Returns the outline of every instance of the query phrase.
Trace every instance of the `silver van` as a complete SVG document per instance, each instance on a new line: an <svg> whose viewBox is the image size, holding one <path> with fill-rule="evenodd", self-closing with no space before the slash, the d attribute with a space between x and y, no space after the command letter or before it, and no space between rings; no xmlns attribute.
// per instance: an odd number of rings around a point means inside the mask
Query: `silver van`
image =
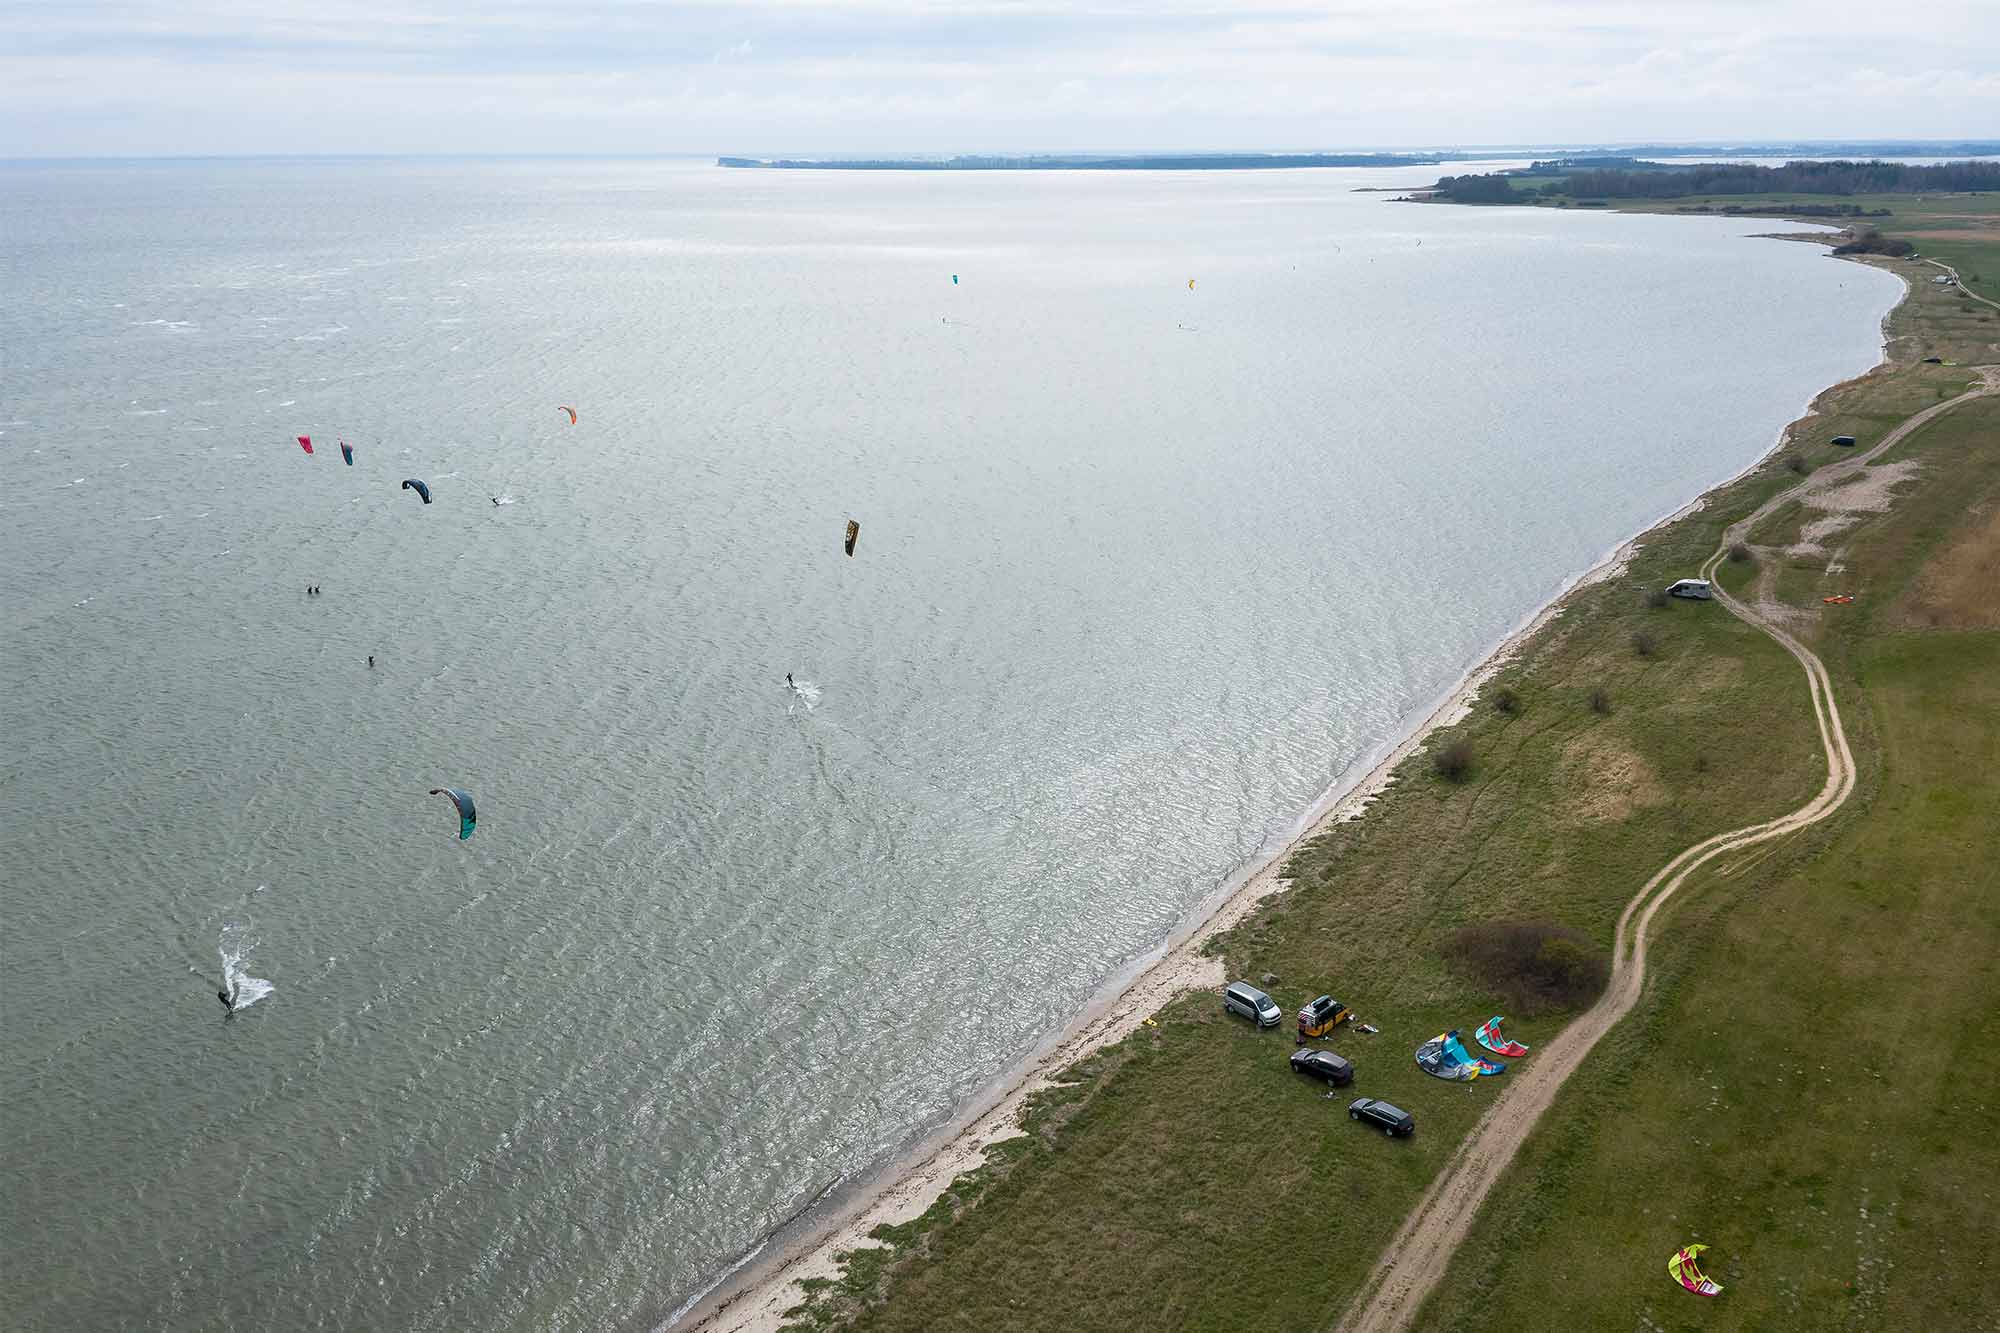
<svg viewBox="0 0 2000 1333"><path fill-rule="evenodd" d="M1665 590L1670 596L1700 600L1708 600L1713 596L1711 583L1706 580L1689 578L1676 581Z"/></svg>
<svg viewBox="0 0 2000 1333"><path fill-rule="evenodd" d="M1223 992L1223 1006L1226 1012L1235 1012L1252 1021L1260 1028L1277 1026L1282 1020L1281 1010L1268 994L1244 982L1235 982L1226 986Z"/></svg>

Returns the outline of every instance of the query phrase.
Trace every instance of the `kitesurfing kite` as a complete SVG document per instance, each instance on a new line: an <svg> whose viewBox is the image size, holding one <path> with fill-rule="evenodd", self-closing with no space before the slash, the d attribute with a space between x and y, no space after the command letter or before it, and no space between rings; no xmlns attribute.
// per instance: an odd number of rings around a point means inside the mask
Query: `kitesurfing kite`
<svg viewBox="0 0 2000 1333"><path fill-rule="evenodd" d="M302 435L295 438L306 455L313 455L313 447L309 436Z"/></svg>
<svg viewBox="0 0 2000 1333"><path fill-rule="evenodd" d="M844 545L845 554L850 557L853 555L858 537L859 525L858 521L848 520L846 527Z"/></svg>
<svg viewBox="0 0 2000 1333"><path fill-rule="evenodd" d="M1709 1247L1701 1244L1693 1244L1676 1251L1669 1261L1667 1267L1670 1274L1685 1289L1693 1293L1712 1297L1724 1290L1720 1285L1703 1275L1697 1263L1697 1256Z"/></svg>
<svg viewBox="0 0 2000 1333"><path fill-rule="evenodd" d="M559 410L567 414L570 423L573 427L577 422L577 412L573 407L565 406L560 406Z"/></svg>
<svg viewBox="0 0 2000 1333"><path fill-rule="evenodd" d="M457 809L460 820L459 839L464 840L469 839L476 827L476 810L473 798L468 792L453 788L430 789L430 795L446 795L451 799Z"/></svg>
<svg viewBox="0 0 2000 1333"><path fill-rule="evenodd" d="M1195 279L1189 277L1187 284L1189 290L1194 290L1196 285Z"/></svg>
<svg viewBox="0 0 2000 1333"><path fill-rule="evenodd" d="M1425 1072L1441 1079L1456 1081L1468 1081L1505 1072L1505 1065L1471 1056L1461 1044L1456 1029L1431 1039L1420 1045L1415 1052L1415 1060Z"/></svg>
<svg viewBox="0 0 2000 1333"><path fill-rule="evenodd" d="M952 274L952 281L953 285L959 285L959 274Z"/></svg>
<svg viewBox="0 0 2000 1333"><path fill-rule="evenodd" d="M1502 1016L1495 1015L1479 1026L1475 1033L1476 1039L1481 1046L1497 1054L1513 1058L1525 1056L1529 1050L1527 1046L1507 1038L1501 1032Z"/></svg>
<svg viewBox="0 0 2000 1333"><path fill-rule="evenodd" d="M429 505L432 501L430 492L426 483L420 479L410 478L402 481L402 489L417 491L425 505Z"/></svg>
<svg viewBox="0 0 2000 1333"><path fill-rule="evenodd" d="M344 441L340 441L339 446L344 462L351 467L354 461L354 454L353 447L348 445Z"/></svg>

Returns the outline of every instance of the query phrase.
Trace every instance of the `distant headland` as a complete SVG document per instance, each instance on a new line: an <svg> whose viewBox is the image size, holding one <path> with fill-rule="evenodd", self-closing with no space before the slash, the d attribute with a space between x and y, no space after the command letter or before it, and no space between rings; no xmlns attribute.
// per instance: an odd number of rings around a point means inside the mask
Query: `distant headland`
<svg viewBox="0 0 2000 1333"><path fill-rule="evenodd" d="M716 160L721 167L783 169L945 171L1044 170L1241 170L1328 167L1386 167L1436 165L1449 159L1434 153L1300 154L1256 154L1245 153L1124 156L957 156L946 158L775 160L722 156Z"/></svg>

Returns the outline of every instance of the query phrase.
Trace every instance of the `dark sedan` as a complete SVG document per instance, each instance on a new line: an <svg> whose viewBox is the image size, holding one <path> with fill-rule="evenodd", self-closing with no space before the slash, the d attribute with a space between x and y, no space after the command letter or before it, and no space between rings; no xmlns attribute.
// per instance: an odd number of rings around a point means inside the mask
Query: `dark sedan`
<svg viewBox="0 0 2000 1333"><path fill-rule="evenodd" d="M1408 1136L1414 1132L1415 1123L1412 1115L1388 1103L1373 1098L1360 1098L1351 1103L1349 1110L1351 1119L1368 1123L1380 1128L1390 1136Z"/></svg>
<svg viewBox="0 0 2000 1333"><path fill-rule="evenodd" d="M1349 1061L1329 1051L1321 1050L1297 1050L1290 1057L1291 1066L1295 1072L1318 1078L1334 1086L1347 1086L1353 1081L1353 1066Z"/></svg>

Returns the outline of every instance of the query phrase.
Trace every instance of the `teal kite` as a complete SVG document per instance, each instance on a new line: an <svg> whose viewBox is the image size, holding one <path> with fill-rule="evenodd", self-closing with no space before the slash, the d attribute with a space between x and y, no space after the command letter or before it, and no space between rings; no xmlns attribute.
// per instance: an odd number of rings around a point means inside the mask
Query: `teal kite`
<svg viewBox="0 0 2000 1333"><path fill-rule="evenodd" d="M460 818L459 839L465 840L471 837L476 828L476 809L472 795L463 790L452 788L439 788L428 791L432 795L446 795L453 801Z"/></svg>

